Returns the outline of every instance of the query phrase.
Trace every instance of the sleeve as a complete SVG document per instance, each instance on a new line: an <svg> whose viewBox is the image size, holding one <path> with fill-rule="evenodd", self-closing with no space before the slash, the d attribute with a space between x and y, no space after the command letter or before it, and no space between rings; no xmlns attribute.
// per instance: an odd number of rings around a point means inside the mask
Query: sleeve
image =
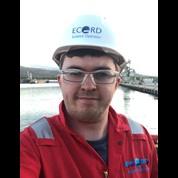
<svg viewBox="0 0 178 178"><path fill-rule="evenodd" d="M144 128L146 134L147 134L150 145L151 151L151 166L152 164L150 171L150 178L158 178L158 155L156 147L153 139L149 132Z"/></svg>
<svg viewBox="0 0 178 178"><path fill-rule="evenodd" d="M153 147L152 152L152 164L151 177L149 178L158 178L158 156L156 147L153 141L154 140L150 140L152 141L152 149Z"/></svg>
<svg viewBox="0 0 178 178"><path fill-rule="evenodd" d="M41 169L39 156L38 154L38 150L37 147L35 143L30 135L30 134L27 128L22 132L20 134L20 178L39 178L40 172L40 167Z"/></svg>

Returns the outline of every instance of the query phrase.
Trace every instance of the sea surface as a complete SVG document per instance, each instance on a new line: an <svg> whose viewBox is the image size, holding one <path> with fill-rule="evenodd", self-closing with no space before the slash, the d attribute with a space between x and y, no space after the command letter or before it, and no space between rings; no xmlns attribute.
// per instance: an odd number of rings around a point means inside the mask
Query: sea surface
<svg viewBox="0 0 178 178"><path fill-rule="evenodd" d="M58 83L39 83L37 84L20 84L20 132L22 130L33 122L40 118L44 116L50 116L58 114L58 110L59 104L63 98L62 99L62 94ZM125 114L128 117L144 125L148 130L152 134L158 134L158 98L153 95L129 89L122 86L119 86L113 97L111 104L115 110L119 113Z"/></svg>

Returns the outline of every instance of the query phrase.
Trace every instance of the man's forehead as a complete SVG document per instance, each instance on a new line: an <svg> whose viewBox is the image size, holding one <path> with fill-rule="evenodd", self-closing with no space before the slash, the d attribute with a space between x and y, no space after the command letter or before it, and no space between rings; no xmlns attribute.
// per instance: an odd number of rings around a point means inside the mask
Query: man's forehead
<svg viewBox="0 0 178 178"><path fill-rule="evenodd" d="M108 56L100 56L100 57L85 55L87 56L78 57L80 56L75 56L71 58L66 56L64 59L63 64L63 68L69 67L76 68L88 68L97 69L95 68L115 69L115 65L112 58Z"/></svg>

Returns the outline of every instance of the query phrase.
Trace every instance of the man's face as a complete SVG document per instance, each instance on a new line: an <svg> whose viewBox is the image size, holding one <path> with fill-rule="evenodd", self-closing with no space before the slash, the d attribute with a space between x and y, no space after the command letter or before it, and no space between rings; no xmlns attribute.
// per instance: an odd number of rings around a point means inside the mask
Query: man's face
<svg viewBox="0 0 178 178"><path fill-rule="evenodd" d="M114 79L114 82L110 84L94 84L89 75L83 83L79 82L70 82L65 80L63 74L58 76L58 82L60 86L62 92L66 110L70 117L74 117L83 122L88 122L92 123L95 122L99 122L99 120L103 114L108 114L108 109L111 102L113 96L119 84L120 80L119 78ZM62 70L73 68L78 69L89 72L97 70L106 69L110 69L115 71L115 65L111 57L106 56L98 57L93 57L86 55L88 56L81 57L75 56L71 58L65 57Z"/></svg>

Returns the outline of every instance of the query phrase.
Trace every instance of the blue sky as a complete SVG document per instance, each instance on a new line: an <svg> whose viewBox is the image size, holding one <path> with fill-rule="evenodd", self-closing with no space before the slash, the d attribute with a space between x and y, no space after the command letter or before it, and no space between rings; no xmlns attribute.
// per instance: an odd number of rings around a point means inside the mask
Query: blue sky
<svg viewBox="0 0 178 178"><path fill-rule="evenodd" d="M113 26L118 37L120 53L124 56L126 60L131 60L130 67L135 69L137 73L152 75L158 75L158 0L101 0L103 1L91 0L86 2L81 0L67 0L63 1L59 0L20 0L20 65L24 66L41 65L41 66L58 67L52 59L52 56L59 44L59 40L63 27L65 27L72 17L81 13L86 12L96 13L105 15Z"/></svg>

